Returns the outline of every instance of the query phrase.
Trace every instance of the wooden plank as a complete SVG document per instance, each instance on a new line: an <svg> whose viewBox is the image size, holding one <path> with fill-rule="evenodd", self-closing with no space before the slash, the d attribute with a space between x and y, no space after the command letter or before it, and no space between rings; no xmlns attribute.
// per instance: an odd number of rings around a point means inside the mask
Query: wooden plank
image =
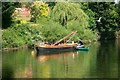
<svg viewBox="0 0 120 80"><path fill-rule="evenodd" d="M65 41L65 39L69 38L69 37L77 32L78 31L74 31L72 32L68 35L58 41L57 41L52 45L57 45L59 43L63 41Z"/></svg>

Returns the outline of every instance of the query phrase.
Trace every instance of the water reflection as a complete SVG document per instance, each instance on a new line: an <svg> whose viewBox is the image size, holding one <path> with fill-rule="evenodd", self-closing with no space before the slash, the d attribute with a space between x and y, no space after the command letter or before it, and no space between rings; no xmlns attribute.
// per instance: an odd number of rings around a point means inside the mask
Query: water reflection
<svg viewBox="0 0 120 80"><path fill-rule="evenodd" d="M32 56L36 57L37 60L41 62L44 62L48 60L53 59L57 61L62 62L60 61L64 59L60 59L68 55L72 56L71 60L72 59L74 59L76 54L77 55L80 53L78 52L67 52L61 53L49 54L45 55L47 54L43 55L37 55L33 50L31 53ZM65 61L64 60L64 62L65 62Z"/></svg>
<svg viewBox="0 0 120 80"><path fill-rule="evenodd" d="M89 51L87 52L68 52L52 54L42 55L36 55L36 53L34 51L28 50L11 51L7 52L3 52L3 57L2 59L3 63L2 67L3 77L6 78L12 77L15 78L116 78L120 77L119 75L120 71L119 65L120 57L119 59L120 54L118 54L120 50L120 40L116 41L109 41L93 43L92 44L87 47L89 47Z"/></svg>
<svg viewBox="0 0 120 80"><path fill-rule="evenodd" d="M36 58L39 62L38 64L40 65L38 65L42 70L42 71L44 70L46 74L47 75L48 72L49 74L49 77L56 77L56 78L61 77L71 78L78 77L89 76L90 72L90 61L92 60L92 56L87 54L85 54L89 52L84 53L82 52L63 52L65 53L60 53L49 55L42 55L36 56ZM43 76L41 72L42 78ZM46 69L44 68L47 67ZM48 77L48 76L45 76L47 77ZM88 57L85 57L86 56ZM44 66L41 66L42 65ZM54 74L55 73L57 74Z"/></svg>
<svg viewBox="0 0 120 80"><path fill-rule="evenodd" d="M3 80L5 78L13 78L14 77L13 74L14 76L13 70L14 69L9 66L4 66L6 67L3 67L4 72L2 72L3 77L2 75Z"/></svg>
<svg viewBox="0 0 120 80"><path fill-rule="evenodd" d="M117 58L118 56L118 64L119 62L118 67L118 74L120 74L120 39L117 39L116 42L117 51L118 55ZM117 76L120 78L120 75Z"/></svg>
<svg viewBox="0 0 120 80"><path fill-rule="evenodd" d="M117 73L118 75L118 59L117 55L118 57L117 48L115 42L115 41L102 41L100 47L99 45L99 49L97 53L97 72L98 70L97 74L99 74L96 76L103 78L105 77L110 78L110 77L113 78L118 77ZM110 43L111 43L112 42L112 44L107 44Z"/></svg>

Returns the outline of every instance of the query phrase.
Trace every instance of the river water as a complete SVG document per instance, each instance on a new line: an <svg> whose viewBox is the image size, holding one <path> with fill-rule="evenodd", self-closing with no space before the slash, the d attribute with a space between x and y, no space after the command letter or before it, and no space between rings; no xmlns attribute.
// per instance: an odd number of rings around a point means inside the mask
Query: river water
<svg viewBox="0 0 120 80"><path fill-rule="evenodd" d="M30 53L34 50L23 49L25 50L13 51L6 51L2 52L2 77L5 78L120 78L119 73L120 69L119 65L120 61L120 40L114 40L116 41L111 40L113 41L104 41L92 43L88 45L85 46L90 48L88 52L83 51L69 52L53 54L49 55L45 55L39 56L37 57Z"/></svg>

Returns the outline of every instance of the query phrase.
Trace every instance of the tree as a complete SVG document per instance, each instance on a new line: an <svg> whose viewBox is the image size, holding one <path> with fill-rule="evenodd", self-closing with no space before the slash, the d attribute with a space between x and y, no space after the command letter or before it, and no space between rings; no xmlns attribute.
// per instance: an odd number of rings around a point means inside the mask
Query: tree
<svg viewBox="0 0 120 80"><path fill-rule="evenodd" d="M120 30L120 1L117 6L118 14L119 14L118 19L119 17L118 22L118 30Z"/></svg>
<svg viewBox="0 0 120 80"><path fill-rule="evenodd" d="M58 3L56 3L56 4L52 11L51 16L54 21L58 22L63 26L67 25L68 22L73 20L77 20L80 24L83 24L80 26L88 27L88 20L87 22L88 17L84 12L81 8L80 10L80 5L77 3L63 2L65 3L60 2Z"/></svg>
<svg viewBox="0 0 120 80"><path fill-rule="evenodd" d="M118 25L117 23L118 19L118 16L120 15L118 15L116 7L113 2L100 2L92 3L93 2L89 3L89 8L96 13L95 15L96 19L96 23L97 23L96 29L101 33L101 39L115 38L114 34L117 29ZM97 20L101 17L102 17L100 22L97 22Z"/></svg>
<svg viewBox="0 0 120 80"><path fill-rule="evenodd" d="M74 41L79 41L77 40L81 38L82 39L90 40L88 39L95 40L96 38L96 34L95 34L87 27L91 27L89 25L89 20L88 22L89 18L89 17L81 8L81 4L77 3L63 2L65 3L61 2L58 2L54 7L51 12L51 15L50 16L53 21L57 22L64 27L69 31L69 33L72 31L77 31L77 34L75 38L74 37Z"/></svg>
<svg viewBox="0 0 120 80"><path fill-rule="evenodd" d="M33 17L32 16L32 21L36 22L37 20L38 19L43 16L46 17L47 17L49 13L49 9L48 4L41 1L36 1L32 3L31 6L31 13Z"/></svg>
<svg viewBox="0 0 120 80"><path fill-rule="evenodd" d="M95 14L96 13L92 11L89 7L89 2L84 2L79 4L81 4L81 9L83 9L85 13L89 16L88 23L89 21L89 28L93 30L94 32L96 25Z"/></svg>
<svg viewBox="0 0 120 80"><path fill-rule="evenodd" d="M18 6L19 2L2 2L2 28L5 28L10 27L10 26L12 22L12 17L11 16L16 6Z"/></svg>

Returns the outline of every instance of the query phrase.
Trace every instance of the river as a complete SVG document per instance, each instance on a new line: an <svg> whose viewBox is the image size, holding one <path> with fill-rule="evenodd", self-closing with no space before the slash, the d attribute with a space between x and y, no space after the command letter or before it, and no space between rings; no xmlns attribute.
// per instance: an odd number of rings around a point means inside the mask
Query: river
<svg viewBox="0 0 120 80"><path fill-rule="evenodd" d="M120 69L119 65L120 61L120 40L115 40L109 41L105 40L107 41L95 42L85 46L88 47L89 47L89 51L85 52L86 51L82 51L70 52L60 53L49 55L45 55L39 56L37 57L30 53L34 50L23 49L25 50L11 51L3 51L2 54L2 77L5 78L120 78L119 73Z"/></svg>

